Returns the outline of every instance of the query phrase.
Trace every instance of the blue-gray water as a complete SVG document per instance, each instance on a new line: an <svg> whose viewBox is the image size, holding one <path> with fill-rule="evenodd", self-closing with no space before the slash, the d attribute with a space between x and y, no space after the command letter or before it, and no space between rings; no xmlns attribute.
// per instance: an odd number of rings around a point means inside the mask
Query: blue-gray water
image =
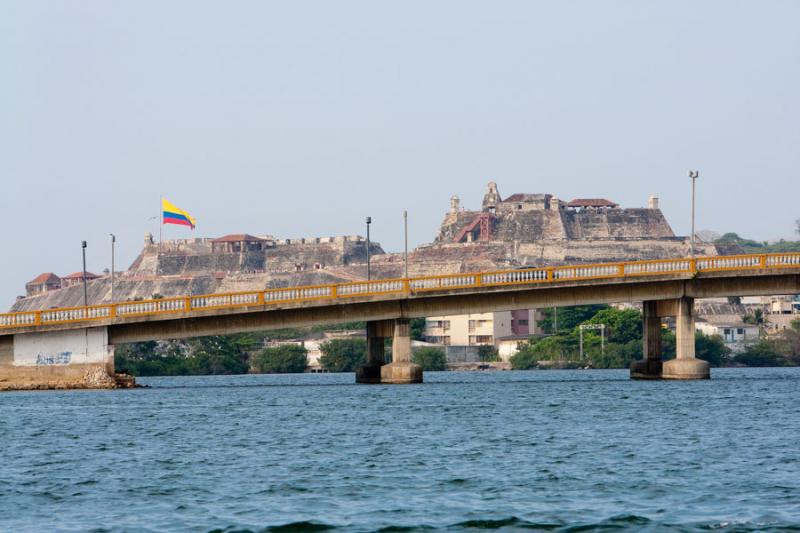
<svg viewBox="0 0 800 533"><path fill-rule="evenodd" d="M151 389L120 391L24 392L0 394L0 531L251 531L337 528L343 531L408 530L544 529L569 531L615 529L750 531L800 529L800 369L722 369L708 382L631 382L624 371L567 371L468 373L426 373L426 384L406 386L355 386L352 375L251 376L142 379Z"/></svg>

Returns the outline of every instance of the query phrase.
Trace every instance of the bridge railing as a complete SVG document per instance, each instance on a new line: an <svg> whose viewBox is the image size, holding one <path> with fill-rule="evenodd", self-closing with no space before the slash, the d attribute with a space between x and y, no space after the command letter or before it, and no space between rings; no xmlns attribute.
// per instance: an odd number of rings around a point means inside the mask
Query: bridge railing
<svg viewBox="0 0 800 533"><path fill-rule="evenodd" d="M800 267L800 252L771 254L722 256L547 267L526 268L485 272L452 274L400 279L373 280L334 284L269 289L258 291L223 293L123 302L85 307L74 307L0 314L0 329L92 321L107 319L200 312L218 309L260 307L296 302L323 300L347 300L357 297L390 295L407 296L432 292L498 286L518 286L586 280L633 277L666 274L689 274L718 271L746 271L792 267Z"/></svg>

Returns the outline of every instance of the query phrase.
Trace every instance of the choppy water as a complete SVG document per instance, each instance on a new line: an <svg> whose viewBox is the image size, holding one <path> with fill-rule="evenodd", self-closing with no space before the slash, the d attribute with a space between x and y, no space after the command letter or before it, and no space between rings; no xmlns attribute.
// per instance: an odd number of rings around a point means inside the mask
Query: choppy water
<svg viewBox="0 0 800 533"><path fill-rule="evenodd" d="M526 529L575 531L596 529L749 531L800 529L800 369L717 369L709 382L631 382L624 371L554 371L490 373L427 373L424 386L356 386L351 375L255 376L141 379L153 388L125 391L23 392L0 394L0 531L287 531L334 528L344 531Z"/></svg>

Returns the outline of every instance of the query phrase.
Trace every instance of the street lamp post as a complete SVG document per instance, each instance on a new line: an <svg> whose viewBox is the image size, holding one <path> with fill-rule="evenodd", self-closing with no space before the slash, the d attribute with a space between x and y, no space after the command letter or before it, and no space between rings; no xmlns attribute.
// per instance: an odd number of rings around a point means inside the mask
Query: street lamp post
<svg viewBox="0 0 800 533"><path fill-rule="evenodd" d="M87 286L86 263L86 255L87 241L82 241L81 245L82 247L83 277L82 275L83 280L84 296L84 307L88 307L88 293Z"/></svg>
<svg viewBox="0 0 800 533"><path fill-rule="evenodd" d="M408 215L407 210L404 210L404 272L404 278L408 279Z"/></svg>
<svg viewBox="0 0 800 533"><path fill-rule="evenodd" d="M367 216L366 219L366 238L367 260L367 280L370 281L371 279L371 274L370 251L370 231L371 217Z"/></svg>
<svg viewBox="0 0 800 533"><path fill-rule="evenodd" d="M689 176L692 181L692 201L691 224L690 251L690 257L695 257L695 198L696 180L699 176L699 172L695 170L693 171L689 171Z"/></svg>
<svg viewBox="0 0 800 533"><path fill-rule="evenodd" d="M111 239L111 303L114 303L114 293L115 271L115 240L116 240L115 236L112 232L110 235Z"/></svg>

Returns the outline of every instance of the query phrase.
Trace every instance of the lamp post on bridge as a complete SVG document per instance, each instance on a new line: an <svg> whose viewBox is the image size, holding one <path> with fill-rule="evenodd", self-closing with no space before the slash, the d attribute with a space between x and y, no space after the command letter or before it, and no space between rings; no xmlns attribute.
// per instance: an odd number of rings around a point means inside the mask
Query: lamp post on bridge
<svg viewBox="0 0 800 533"><path fill-rule="evenodd" d="M696 180L699 176L699 172L695 170L693 171L690 170L688 174L692 182L692 201L691 224L690 249L690 257L694 258L695 254L695 198Z"/></svg>
<svg viewBox="0 0 800 533"><path fill-rule="evenodd" d="M404 218L404 278L408 280L408 213L405 209L403 214Z"/></svg>
<svg viewBox="0 0 800 533"><path fill-rule="evenodd" d="M82 250L83 276L82 277L83 281L84 297L84 307L88 307L88 295L87 286L86 263L86 255L87 241L83 240L81 244Z"/></svg>
<svg viewBox="0 0 800 533"><path fill-rule="evenodd" d="M115 271L115 244L116 238L114 234L110 232L111 242L111 299L110 297L111 303L114 303L114 293Z"/></svg>
<svg viewBox="0 0 800 533"><path fill-rule="evenodd" d="M370 233L371 217L367 216L366 219L366 238L367 260L367 281L371 280L370 246Z"/></svg>

